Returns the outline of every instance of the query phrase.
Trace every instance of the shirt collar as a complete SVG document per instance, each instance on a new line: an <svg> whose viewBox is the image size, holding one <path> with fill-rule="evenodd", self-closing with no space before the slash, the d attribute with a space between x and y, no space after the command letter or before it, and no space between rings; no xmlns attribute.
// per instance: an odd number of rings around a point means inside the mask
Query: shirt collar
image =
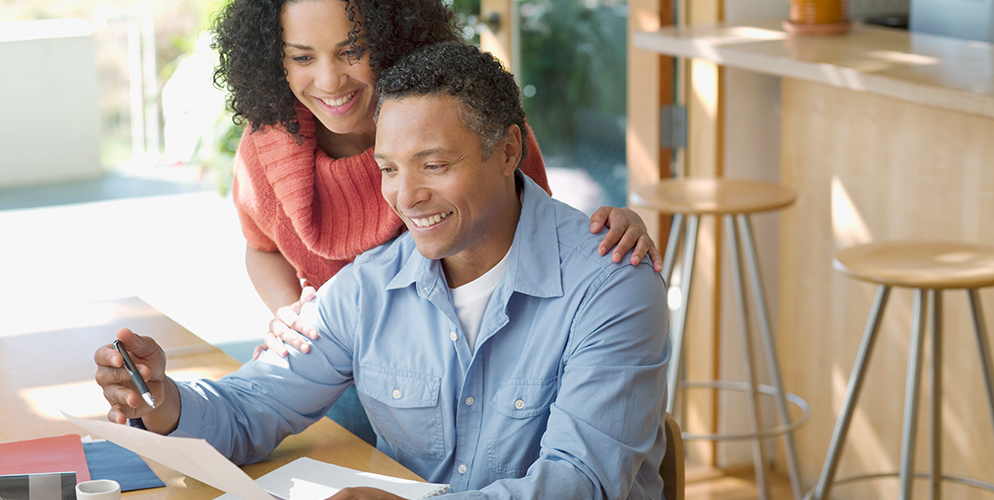
<svg viewBox="0 0 994 500"><path fill-rule="evenodd" d="M551 199L546 192L519 170L514 173L523 184L521 197L522 208L512 245L508 255L509 263L502 288L510 284L512 291L539 297L557 297L563 294L562 288L561 267L555 208ZM427 297L435 287L447 286L440 261L426 259L417 250L415 244L401 246L405 249L410 248L410 254L397 274L387 285L387 289L403 288L417 283L419 296ZM412 239L411 233L406 232L399 238Z"/></svg>

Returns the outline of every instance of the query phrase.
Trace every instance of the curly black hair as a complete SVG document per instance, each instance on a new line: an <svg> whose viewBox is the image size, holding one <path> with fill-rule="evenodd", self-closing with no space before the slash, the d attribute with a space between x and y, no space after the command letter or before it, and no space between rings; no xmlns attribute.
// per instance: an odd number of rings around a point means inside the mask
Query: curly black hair
<svg viewBox="0 0 994 500"><path fill-rule="evenodd" d="M253 132L264 126L280 125L295 136L299 131L295 108L298 101L288 85L282 61L284 56L281 14L284 5L306 0L234 0L218 13L211 24L214 37L212 47L219 52L219 63L213 74L214 85L229 91L227 105L233 113L236 125L249 121ZM367 51L371 68L377 74L419 48L436 43L461 41L461 30L454 13L439 0L319 0L341 2L354 26L348 35L352 49L362 54ZM356 45L360 35L365 37L365 47Z"/></svg>
<svg viewBox="0 0 994 500"><path fill-rule="evenodd" d="M426 47L406 57L381 73L377 85L380 95L375 117L378 119L381 106L385 100L416 96L450 95L458 98L461 104L460 115L466 126L480 137L483 159L489 158L496 144L506 137L511 124L517 125L521 131L523 144L527 136L526 117L521 102L520 91L512 74L506 70L496 57L472 45L455 43L443 43ZM527 148L523 148L522 162Z"/></svg>

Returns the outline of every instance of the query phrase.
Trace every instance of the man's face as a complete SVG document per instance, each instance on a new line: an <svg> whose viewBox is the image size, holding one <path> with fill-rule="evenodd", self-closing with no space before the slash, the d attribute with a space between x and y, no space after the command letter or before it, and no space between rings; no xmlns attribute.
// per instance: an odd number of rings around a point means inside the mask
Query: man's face
<svg viewBox="0 0 994 500"><path fill-rule="evenodd" d="M513 174L520 154L520 136L513 125L508 140L499 141L489 158L482 159L480 137L465 125L458 112L459 99L453 96L439 95L387 99L382 105L377 125L375 155L382 174L381 194L408 227L421 254L428 259L446 259L447 268L452 257L462 264L491 266L497 263L511 245L519 208L514 186Z"/></svg>

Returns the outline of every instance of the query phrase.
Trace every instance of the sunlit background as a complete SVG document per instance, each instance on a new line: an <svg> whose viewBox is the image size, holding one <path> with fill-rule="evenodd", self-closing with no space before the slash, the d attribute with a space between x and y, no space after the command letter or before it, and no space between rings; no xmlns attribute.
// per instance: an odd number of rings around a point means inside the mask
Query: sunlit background
<svg viewBox="0 0 994 500"><path fill-rule="evenodd" d="M0 314L22 326L67 304L129 296L140 297L204 339L244 359L264 333L270 316L244 272L244 241L230 197L232 159L242 132L224 108L225 93L212 85L212 72L216 61L207 29L224 0L5 0L0 7L0 63L5 69L0 84L6 125L0 141ZM521 51L517 70L526 109L547 164L554 196L590 214L602 204L625 205L626 0L526 0L516 3ZM479 0L452 0L470 40L479 41Z"/></svg>

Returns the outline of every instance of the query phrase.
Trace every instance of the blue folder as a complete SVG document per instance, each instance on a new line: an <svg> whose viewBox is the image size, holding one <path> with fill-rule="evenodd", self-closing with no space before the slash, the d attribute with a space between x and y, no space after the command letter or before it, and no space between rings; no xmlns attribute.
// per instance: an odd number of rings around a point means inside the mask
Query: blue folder
<svg viewBox="0 0 994 500"><path fill-rule="evenodd" d="M111 479L117 481L121 486L122 492L152 488L163 487L164 483L155 475L141 457L133 452L108 441L100 441L96 442L83 443L84 452L90 473L92 479Z"/></svg>

